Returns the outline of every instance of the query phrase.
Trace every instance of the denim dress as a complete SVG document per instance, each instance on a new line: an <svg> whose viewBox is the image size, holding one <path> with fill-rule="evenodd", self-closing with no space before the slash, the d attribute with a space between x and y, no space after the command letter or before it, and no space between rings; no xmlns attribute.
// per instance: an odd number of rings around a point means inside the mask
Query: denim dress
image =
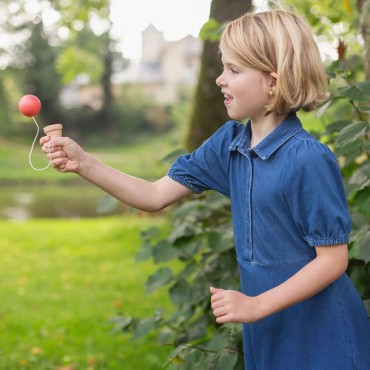
<svg viewBox="0 0 370 370"><path fill-rule="evenodd" d="M348 243L351 224L341 173L334 154L325 146L304 130L296 114L292 113L268 136L254 148L250 149L251 133L250 121L245 125L235 121L227 122L195 151L178 158L168 171L168 176L198 193L212 189L230 197L231 201L235 246L241 281L241 290L245 295L255 296L275 287L288 279L316 257L315 247ZM245 370L370 370L370 322L360 296L347 275L343 275L325 289L311 298L251 324L243 324Z"/></svg>

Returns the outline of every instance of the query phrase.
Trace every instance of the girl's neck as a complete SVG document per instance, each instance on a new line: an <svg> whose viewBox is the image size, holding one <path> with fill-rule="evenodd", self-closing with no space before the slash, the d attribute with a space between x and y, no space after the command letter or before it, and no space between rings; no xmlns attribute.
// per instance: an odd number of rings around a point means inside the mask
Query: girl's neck
<svg viewBox="0 0 370 370"><path fill-rule="evenodd" d="M287 114L278 114L273 112L259 120L251 119L251 129L252 133L251 144L251 148L257 145L265 138L278 126L287 118Z"/></svg>

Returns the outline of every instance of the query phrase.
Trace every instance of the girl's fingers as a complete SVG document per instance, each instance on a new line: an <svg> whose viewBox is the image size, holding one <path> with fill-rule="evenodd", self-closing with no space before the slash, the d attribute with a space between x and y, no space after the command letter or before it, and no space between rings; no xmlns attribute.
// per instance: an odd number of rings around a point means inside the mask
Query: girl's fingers
<svg viewBox="0 0 370 370"><path fill-rule="evenodd" d="M58 158L51 159L51 163L53 167L58 167L62 165L65 166L66 161L67 163L67 158L65 157L56 157Z"/></svg>
<svg viewBox="0 0 370 370"><path fill-rule="evenodd" d="M218 317L226 315L227 313L226 309L223 307L219 307L221 308L214 309L213 312L214 316Z"/></svg>
<svg viewBox="0 0 370 370"><path fill-rule="evenodd" d="M59 159L64 159L66 157L66 153L64 151L60 150L53 152L52 150L51 152L47 154L48 158L52 160Z"/></svg>
<svg viewBox="0 0 370 370"><path fill-rule="evenodd" d="M226 323L231 322L231 319L230 321L227 315L223 315L223 316L216 317L216 321L218 324L222 324Z"/></svg>
<svg viewBox="0 0 370 370"><path fill-rule="evenodd" d="M224 290L222 289L216 288L211 286L210 289L211 294L213 295L219 293L217 292L221 292Z"/></svg>
<svg viewBox="0 0 370 370"><path fill-rule="evenodd" d="M211 303L211 308L214 310L220 307L222 307L222 305L223 305L221 300L217 300L212 302Z"/></svg>
<svg viewBox="0 0 370 370"><path fill-rule="evenodd" d="M40 138L40 144L43 145L48 142L50 141L50 137L46 136L44 136Z"/></svg>

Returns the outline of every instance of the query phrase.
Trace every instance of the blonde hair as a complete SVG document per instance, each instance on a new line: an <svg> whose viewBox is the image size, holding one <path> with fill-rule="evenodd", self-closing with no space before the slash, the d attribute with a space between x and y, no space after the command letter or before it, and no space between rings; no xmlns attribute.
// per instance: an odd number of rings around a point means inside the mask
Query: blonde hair
<svg viewBox="0 0 370 370"><path fill-rule="evenodd" d="M321 60L318 48L313 38L312 32L306 22L291 12L279 9L255 13L247 13L228 24L222 34L219 47L221 52L244 66L268 73L275 72L277 76L276 88L267 107L268 111L274 111L280 113L286 113L302 109L306 111L312 111L327 98L327 78L323 64Z"/></svg>

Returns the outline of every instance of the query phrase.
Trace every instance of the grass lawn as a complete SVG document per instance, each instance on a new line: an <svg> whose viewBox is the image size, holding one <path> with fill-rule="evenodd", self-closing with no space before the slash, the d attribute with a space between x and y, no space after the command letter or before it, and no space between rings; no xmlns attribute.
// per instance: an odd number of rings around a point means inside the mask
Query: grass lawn
<svg viewBox="0 0 370 370"><path fill-rule="evenodd" d="M132 341L129 336L121 333L112 334L113 325L109 320L120 311L128 315L150 316L155 309L162 306L171 310L166 291L145 295L145 280L157 267L151 262L135 262L135 255L140 246L140 231L154 225L166 227L166 219L147 216L134 215L110 218L67 220L34 220L16 223L4 220L0 221L0 282L0 369L5 370L25 369L82 370L134 369L141 370L160 369L171 348L157 345L155 336Z"/></svg>

